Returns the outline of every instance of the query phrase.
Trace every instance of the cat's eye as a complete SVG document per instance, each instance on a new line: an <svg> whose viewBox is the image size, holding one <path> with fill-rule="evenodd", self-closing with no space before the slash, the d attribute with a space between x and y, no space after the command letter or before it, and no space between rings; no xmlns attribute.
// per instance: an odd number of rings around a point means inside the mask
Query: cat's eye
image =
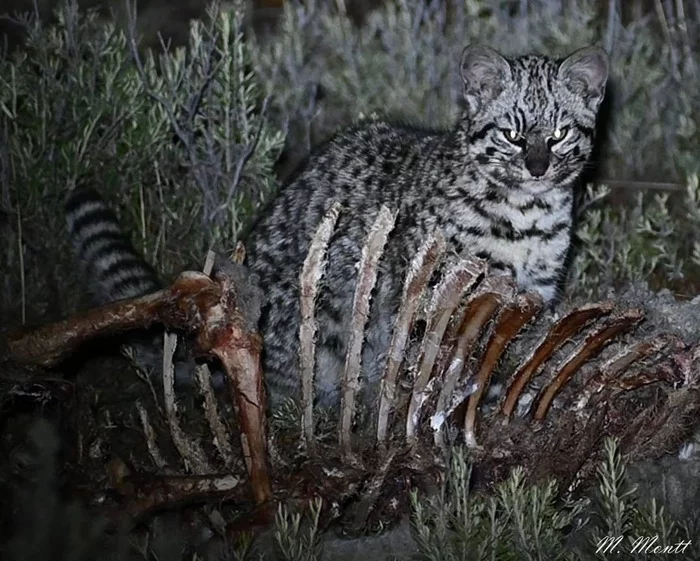
<svg viewBox="0 0 700 561"><path fill-rule="evenodd" d="M518 132L517 131L513 129L508 129L510 130L504 130L505 135L509 141L514 142L518 140L520 136Z"/></svg>
<svg viewBox="0 0 700 561"><path fill-rule="evenodd" d="M561 141L567 134L568 133L568 129L567 127L563 127L561 128L557 128L553 131L552 136L553 140L557 141Z"/></svg>

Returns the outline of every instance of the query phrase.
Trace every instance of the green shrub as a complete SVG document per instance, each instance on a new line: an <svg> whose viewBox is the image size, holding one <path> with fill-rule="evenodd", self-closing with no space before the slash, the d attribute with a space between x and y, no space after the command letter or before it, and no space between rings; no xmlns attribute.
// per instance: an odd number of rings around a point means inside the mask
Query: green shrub
<svg viewBox="0 0 700 561"><path fill-rule="evenodd" d="M36 317L45 319L50 297L65 304L64 313L70 309L68 294L75 293L73 267L66 248L62 204L72 186L93 185L119 210L125 229L134 235L137 247L166 275L201 261L211 244L230 249L256 208L275 187L272 169L284 137L268 125L262 114L266 94L250 70L250 52L243 38L241 9L215 15L208 24L193 22L190 44L158 56L137 54L135 34L99 20L94 13L80 13L72 2L59 11L56 25L49 27L34 19L26 22L28 34L25 49L0 61L0 130L4 135L1 171L3 212L22 228L10 228L3 258L2 312L18 319L20 301L30 303Z"/></svg>
<svg viewBox="0 0 700 561"><path fill-rule="evenodd" d="M121 29L69 4L59 12L56 27L29 20L26 49L0 62L0 130L3 136L0 176L4 227L2 314L15 322L26 312L35 320L74 309L73 267L66 251L60 206L70 186L93 183L114 204L139 247L165 276L201 262L205 250L214 244L229 250L264 200L276 189L273 166L285 136L294 163L337 127L370 114L387 114L433 126L448 126L461 109L457 60L463 45L479 41L496 45L508 54L530 50L560 55L586 43L601 42L612 54L611 111L600 160L602 185L590 186L577 242L579 249L571 277L570 292L593 297L630 280L650 277L655 286L669 286L682 294L693 294L700 256L697 187L700 93L697 87L698 35L692 6L676 3L663 14L622 23L615 13L603 14L596 0L575 3L547 0L456 3L396 0L371 13L360 29L324 2L287 2L278 33L259 41L243 38L243 9L237 2L205 23L193 23L189 45L158 56L145 53L136 66L129 39L136 25ZM671 182L669 195L647 188Z"/></svg>
<svg viewBox="0 0 700 561"><path fill-rule="evenodd" d="M616 560L622 555L641 560L661 559L670 553L653 554L651 547L645 552L643 542L635 544L635 540L658 537L655 545L668 546L689 543L672 555L676 558L689 561L698 557L698 544L692 543L697 531L691 520L675 521L653 500L644 502L628 479L625 465L616 442L609 438L605 445L605 455L598 468L598 485L594 492L574 500L558 493L555 481L542 484L525 484L522 469L516 468L507 480L500 484L493 495L477 494L469 489L471 469L464 451L458 449L453 452L450 469L441 493L436 498L419 498L417 494L412 495L413 513L412 528L419 550L418 559L429 561L484 560L500 561L521 560ZM608 539L622 537L618 549L607 547Z"/></svg>
<svg viewBox="0 0 700 561"><path fill-rule="evenodd" d="M648 281L654 288L669 287L682 297L693 297L698 289L697 280L700 274L700 192L697 173L688 177L684 193L637 191L625 205L609 205L610 189L605 186L588 186L588 204L577 230L577 253L571 274L572 282L570 292L591 298L605 296L609 286L621 287L628 281Z"/></svg>
<svg viewBox="0 0 700 561"><path fill-rule="evenodd" d="M498 487L494 496L474 495L470 489L471 470L463 450L454 450L450 471L441 493L437 497L421 500L415 492L412 496L413 515L412 528L422 559L433 561L531 559L575 559L572 552L565 549L566 537L565 528L575 525L585 505L583 500L560 507L557 503L557 488L554 482L539 486L525 486L523 469L516 469L509 479Z"/></svg>
<svg viewBox="0 0 700 561"><path fill-rule="evenodd" d="M522 469L516 469L492 494L476 493L471 488L471 466L465 449L454 449L445 482L437 496L412 495L412 534L418 548L414 560L447 561L595 560L604 561L619 559L621 552L635 553L631 558L647 561L665 558L669 553L655 555L640 545L633 551L635 539L658 536L657 544L663 546L691 542L672 556L681 561L697 560L700 553L699 545L694 543L700 518L674 521L654 500L644 500L629 480L626 467L616 442L608 439L598 470L598 486L578 499L562 497L553 481L536 485L526 484ZM280 504L276 516L268 556L257 552L254 536L244 534L218 557L184 553L183 536L167 526L159 531L155 520L151 542L145 545L120 533L105 533L105 521L93 516L79 504L65 502L61 495L56 460L59 444L55 429L46 421L35 422L28 435L21 483L7 493L14 513L14 533L8 541L0 540L0 556L11 561L52 558L59 560L111 559L115 560L160 559L164 561L207 559L251 560L255 559L314 560L322 558L322 540L318 530L322 503L319 499L311 502L305 515ZM622 536L617 553L604 547L606 538Z"/></svg>

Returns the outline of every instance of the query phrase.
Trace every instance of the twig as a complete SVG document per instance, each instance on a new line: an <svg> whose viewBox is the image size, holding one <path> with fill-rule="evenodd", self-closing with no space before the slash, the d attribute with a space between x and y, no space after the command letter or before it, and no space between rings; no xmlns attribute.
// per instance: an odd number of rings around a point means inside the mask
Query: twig
<svg viewBox="0 0 700 561"><path fill-rule="evenodd" d="M222 421L219 412L217 403L211 385L211 376L209 368L207 364L195 365L195 374L200 392L204 399L204 404L203 404L205 416L213 436L213 444L217 449L227 468L230 469L235 465L235 459L231 445L231 436Z"/></svg>
<svg viewBox="0 0 700 561"><path fill-rule="evenodd" d="M26 322L26 285L23 240L23 235L21 215L21 208L20 204L17 204L17 228L18 236L17 234L19 269L21 292L21 316L23 326Z"/></svg>
<svg viewBox="0 0 700 561"><path fill-rule="evenodd" d="M314 398L313 386L315 363L315 340L318 326L314 313L316 300L318 292L318 284L323 275L326 264L326 254L329 241L336 224L340 210L340 203L334 202L321 221L312 239L300 276L300 308L301 314L300 335L300 366L302 381L302 433L307 451L312 451L314 444L313 404Z"/></svg>
<svg viewBox="0 0 700 561"><path fill-rule="evenodd" d="M683 184L672 182L654 182L648 181L626 180L601 179L596 182L598 185L602 185L614 188L641 189L658 190L678 192L685 192L686 188Z"/></svg>
<svg viewBox="0 0 700 561"><path fill-rule="evenodd" d="M212 276L211 275L216 259L216 255L214 251L208 250L203 269L203 273L208 276ZM236 251L239 247L237 244Z"/></svg>
<svg viewBox="0 0 700 561"><path fill-rule="evenodd" d="M386 443L389 415L395 404L396 396L396 386L399 369L404 357L405 349L413 323L413 319L422 297L425 288L445 250L446 244L443 234L439 232L425 241L411 262L405 281L400 306L395 323L384 372L382 379L382 387L377 422L377 442L383 447Z"/></svg>
<svg viewBox="0 0 700 561"><path fill-rule="evenodd" d="M201 166L195 152L192 140L180 125L174 111L171 103L164 97L156 92L150 84L147 74L140 56L136 42L136 10L135 1L132 6L131 0L126 0L127 30L127 38L132 55L139 78L147 95L159 104L165 112L178 140L183 143L190 160L190 165L193 171L195 178L201 189L205 189L207 185L206 179L202 177Z"/></svg>
<svg viewBox="0 0 700 561"><path fill-rule="evenodd" d="M667 42L670 47L671 41L671 34L670 30L663 6L662 5L661 0L655 0L654 5L658 19L665 36Z"/></svg>
<svg viewBox="0 0 700 561"><path fill-rule="evenodd" d="M208 49L203 57L206 67L203 73L204 79L185 108L187 119L187 123L191 130L194 130L196 118L202 104L204 98L204 94L209 92L210 86L218 72L224 60L217 61L215 65L211 65L219 38L218 33L214 33L206 42ZM168 50L161 37L161 42L164 52Z"/></svg>
<svg viewBox="0 0 700 561"><path fill-rule="evenodd" d="M678 23L678 28L682 36L683 52L686 64L686 69L688 69L693 79L695 76L695 67L693 58L692 43L688 31L688 25L683 0L676 0L676 8Z"/></svg>
<svg viewBox="0 0 700 561"><path fill-rule="evenodd" d="M191 157L194 157L194 152L191 148L191 141L180 126L176 117L168 100L154 91L149 82L136 42L136 9L135 4L128 0L126 2L127 27L128 33L127 32L128 41L135 64L138 75L146 93L163 108L178 138L185 146ZM193 165L197 163L193 161Z"/></svg>
<svg viewBox="0 0 700 561"><path fill-rule="evenodd" d="M615 30L618 17L618 4L617 0L608 0L607 28L605 46L607 52L612 53L614 49Z"/></svg>
<svg viewBox="0 0 700 561"><path fill-rule="evenodd" d="M428 385L444 334L453 313L463 297L480 279L487 269L486 261L481 260L463 259L458 262L446 273L444 278L435 290L429 306L428 315L428 325L420 347L418 373L413 385L413 389L406 419L406 441L409 446L415 443L417 427L423 405L428 398L432 388Z"/></svg>
<svg viewBox="0 0 700 561"><path fill-rule="evenodd" d="M264 115L266 114L270 98L269 94L264 98L260 113L260 118L253 139L246 147L243 154L239 157L234 174L228 189L228 197L227 201L233 200L233 196L240 182L245 166L257 148L265 122Z"/></svg>
<svg viewBox="0 0 700 561"><path fill-rule="evenodd" d="M167 466L167 462L163 456L156 442L156 434L150 422L147 411L141 402L137 400L136 406L142 426L149 454L159 471L165 470Z"/></svg>
<svg viewBox="0 0 700 561"><path fill-rule="evenodd" d="M386 206L382 206L373 224L362 251L359 268L350 325L349 339L343 375L343 383L341 403L341 415L339 437L339 442L345 453L349 455L351 451L351 432L355 406L355 398L358 390L361 361L361 354L365 327L369 314L371 294L376 282L378 262L382 254L389 234L394 226L396 214L389 210Z"/></svg>
<svg viewBox="0 0 700 561"><path fill-rule="evenodd" d="M374 508L375 508L389 471L398 452L398 449L394 449L387 452L381 459L381 463L374 471L359 493L361 499L357 502L345 513L341 522L343 529L351 535L355 535L366 528L368 518Z"/></svg>

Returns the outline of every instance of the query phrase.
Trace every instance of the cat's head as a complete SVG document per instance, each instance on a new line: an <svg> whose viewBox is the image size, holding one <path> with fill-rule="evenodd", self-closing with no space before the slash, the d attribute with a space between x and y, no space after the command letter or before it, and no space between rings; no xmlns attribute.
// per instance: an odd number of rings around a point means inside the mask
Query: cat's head
<svg viewBox="0 0 700 561"><path fill-rule="evenodd" d="M534 194L544 192L553 184L568 184L581 172L591 153L597 114L604 96L608 73L608 56L601 48L592 46L578 50L563 60L531 55L508 59L491 48L474 44L463 51L461 68L467 112L469 158L478 164L479 170L505 186L528 191Z"/></svg>

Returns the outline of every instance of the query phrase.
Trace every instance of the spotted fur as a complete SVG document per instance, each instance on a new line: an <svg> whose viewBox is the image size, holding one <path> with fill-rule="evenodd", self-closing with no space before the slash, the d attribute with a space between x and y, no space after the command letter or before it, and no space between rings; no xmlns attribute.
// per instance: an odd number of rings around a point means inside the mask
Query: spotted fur
<svg viewBox="0 0 700 561"><path fill-rule="evenodd" d="M427 235L438 228L443 231L453 253L487 258L495 269L513 276L521 288L538 291L548 303L555 300L571 241L573 187L591 153L597 112L604 94L608 71L607 55L594 46L576 52L562 62L538 55L506 59L489 47L471 46L463 52L461 68L466 106L465 114L450 131L432 131L373 121L340 132L310 157L259 220L247 238L248 264L257 273L268 298L263 310L261 326L265 341L264 367L269 394L273 406L286 396L300 396L298 357L299 317L299 276L312 235L332 201L339 201L343 207L329 249L328 263L317 306L318 332L316 385L318 401L326 406L337 406L356 276L363 241L382 204L399 212L380 265L380 274L373 298L362 358L362 378L367 388L376 390L386 354L407 263Z"/></svg>

